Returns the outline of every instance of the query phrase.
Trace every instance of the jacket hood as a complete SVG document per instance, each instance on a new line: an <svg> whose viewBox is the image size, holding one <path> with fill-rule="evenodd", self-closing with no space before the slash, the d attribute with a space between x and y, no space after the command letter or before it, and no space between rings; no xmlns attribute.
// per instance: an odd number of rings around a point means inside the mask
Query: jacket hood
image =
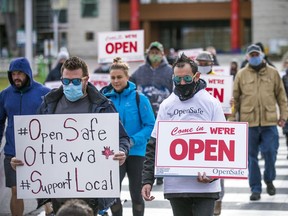
<svg viewBox="0 0 288 216"><path fill-rule="evenodd" d="M28 76L30 84L28 85L31 86L33 79L32 70L29 63L27 59L23 57L20 58L18 58L12 61L10 64L8 72L8 78L11 85L14 86L12 79L12 72L16 71L20 71L24 73Z"/></svg>
<svg viewBox="0 0 288 216"><path fill-rule="evenodd" d="M109 85L103 88L102 88L100 92L105 95L105 96L109 98L110 97L116 94L118 94L114 89L112 85L110 83ZM136 90L136 86L133 82L129 81L127 83L127 87L123 90L122 94L125 95L131 94L129 93L133 91Z"/></svg>

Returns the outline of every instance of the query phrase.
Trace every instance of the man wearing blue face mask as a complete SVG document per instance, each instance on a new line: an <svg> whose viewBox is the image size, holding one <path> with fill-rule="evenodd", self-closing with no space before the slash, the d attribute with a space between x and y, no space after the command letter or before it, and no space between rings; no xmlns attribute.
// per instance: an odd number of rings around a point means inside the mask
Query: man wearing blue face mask
<svg viewBox="0 0 288 216"><path fill-rule="evenodd" d="M81 59L77 57L71 57L66 60L61 68L61 78L62 86L56 89L53 89L49 94L45 95L44 99L40 107L39 112L41 114L65 114L88 113L112 113L116 112L113 104L104 96L88 81L89 75L87 64ZM121 122L119 120L119 152L114 155L113 160L119 160L119 167L124 163L129 152L130 144L129 138ZM95 213L99 210L109 207L114 203L115 199L86 198L88 199L84 199L93 209ZM55 214L67 199L60 199L56 197L52 199L53 209ZM17 159L13 159L17 166Z"/></svg>
<svg viewBox="0 0 288 216"><path fill-rule="evenodd" d="M286 95L283 83L277 70L273 67L267 64L264 59L264 55L259 46L252 44L247 49L246 55L248 62L246 66L237 72L234 83L233 92L235 112L231 114L229 120L236 120L236 116L239 116L239 121L249 123L248 138L248 157L249 183L252 194L251 193L250 200L255 201L260 199L262 190L261 179L261 174L258 161L259 146L261 149L265 163L265 169L263 177L266 187L267 193L271 196L276 194L276 190L273 183L276 177L275 163L277 156L277 152L279 145L279 138L277 126L283 127L288 116L287 109L287 102ZM277 112L277 104L279 108L279 112Z"/></svg>

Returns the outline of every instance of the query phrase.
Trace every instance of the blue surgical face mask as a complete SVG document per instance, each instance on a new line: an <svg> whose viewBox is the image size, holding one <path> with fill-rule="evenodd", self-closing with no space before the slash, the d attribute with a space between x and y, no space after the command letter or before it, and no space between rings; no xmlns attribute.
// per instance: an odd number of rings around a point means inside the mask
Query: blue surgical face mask
<svg viewBox="0 0 288 216"><path fill-rule="evenodd" d="M249 62L250 65L253 66L257 66L261 64L263 60L264 55L262 54L261 54L258 56L250 57Z"/></svg>
<svg viewBox="0 0 288 216"><path fill-rule="evenodd" d="M82 87L82 83L79 85L74 85L71 83L68 85L63 85L63 92L67 99L72 102L79 100L83 95Z"/></svg>

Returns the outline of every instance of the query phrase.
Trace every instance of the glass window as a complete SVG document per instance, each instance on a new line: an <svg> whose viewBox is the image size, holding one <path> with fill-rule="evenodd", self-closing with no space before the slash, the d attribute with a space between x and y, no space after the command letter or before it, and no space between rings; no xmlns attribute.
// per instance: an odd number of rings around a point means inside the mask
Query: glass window
<svg viewBox="0 0 288 216"><path fill-rule="evenodd" d="M59 23L67 23L67 9L63 9L59 11Z"/></svg>
<svg viewBox="0 0 288 216"><path fill-rule="evenodd" d="M99 4L98 0L81 0L81 13L82 17L97 17L98 15L98 4Z"/></svg>
<svg viewBox="0 0 288 216"><path fill-rule="evenodd" d="M4 13L8 13L15 12L15 1L13 0L2 0L1 2L0 0L0 4L1 12Z"/></svg>
<svg viewBox="0 0 288 216"><path fill-rule="evenodd" d="M93 41L94 39L94 33L92 32L86 32L85 37L87 42L88 41Z"/></svg>

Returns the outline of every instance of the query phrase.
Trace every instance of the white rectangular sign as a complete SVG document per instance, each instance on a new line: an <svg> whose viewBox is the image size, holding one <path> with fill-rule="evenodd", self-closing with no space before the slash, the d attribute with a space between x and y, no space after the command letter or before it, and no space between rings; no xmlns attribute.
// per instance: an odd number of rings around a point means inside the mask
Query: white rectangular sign
<svg viewBox="0 0 288 216"><path fill-rule="evenodd" d="M155 176L197 176L199 171L200 173L206 172L207 175L211 177L224 178L233 178L246 179L248 175L248 124L243 122L209 122L175 121L160 121L158 124L158 129L156 149L155 168Z"/></svg>
<svg viewBox="0 0 288 216"><path fill-rule="evenodd" d="M135 30L131 31L125 31L103 32L98 32L98 63L112 63L115 57L121 57L123 61L129 62L130 61L144 61L144 30Z"/></svg>
<svg viewBox="0 0 288 216"><path fill-rule="evenodd" d="M107 73L93 73L95 74L90 74L89 77L89 82L90 82L99 90L100 90L104 87L109 85L110 83L110 75L109 73L105 74Z"/></svg>
<svg viewBox="0 0 288 216"><path fill-rule="evenodd" d="M113 154L119 152L119 117L118 113L70 114L14 116L15 130L16 157L24 162L24 166L17 167L17 198L55 198L106 197L119 197L120 193L119 172L119 161L113 160Z"/></svg>
<svg viewBox="0 0 288 216"><path fill-rule="evenodd" d="M207 91L213 96L220 101L221 105L222 105L223 111L226 114L231 114L232 112L230 102L232 97L233 81L233 76L229 75L230 76L210 75L205 75L201 74L200 78L201 78L206 81L207 85L206 90Z"/></svg>
<svg viewBox="0 0 288 216"><path fill-rule="evenodd" d="M230 74L230 66L223 66L213 65L213 70L212 68L213 72L214 72L218 75L224 75L229 76Z"/></svg>

